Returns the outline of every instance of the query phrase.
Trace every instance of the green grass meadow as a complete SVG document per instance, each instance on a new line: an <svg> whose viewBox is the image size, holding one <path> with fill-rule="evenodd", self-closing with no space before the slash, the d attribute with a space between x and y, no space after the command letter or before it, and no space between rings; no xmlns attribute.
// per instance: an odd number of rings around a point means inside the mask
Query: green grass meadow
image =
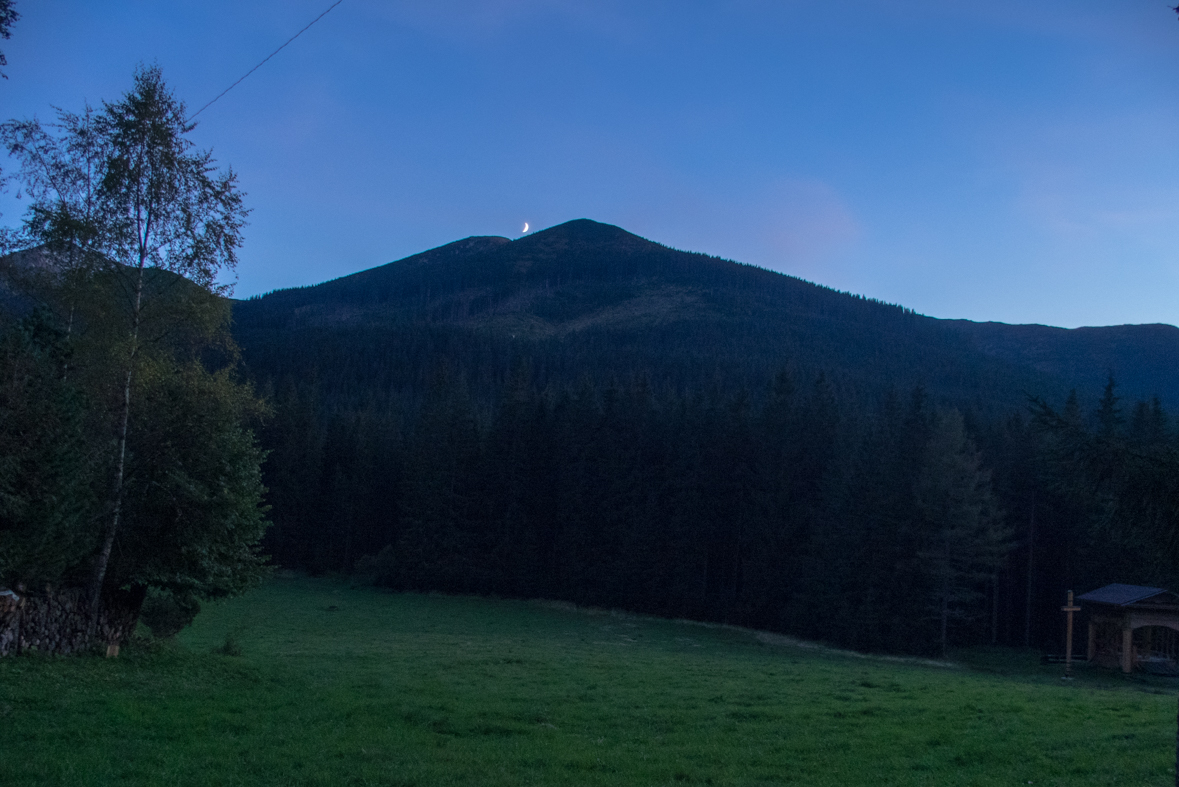
<svg viewBox="0 0 1179 787"><path fill-rule="evenodd" d="M853 656L793 645L748 631L577 609L557 604L380 592L331 580L279 576L245 597L208 606L176 642L132 644L118 659L27 657L0 659L0 784L11 785L971 785L1172 785L1178 682L1139 680L1085 667L1071 684L1060 681L1060 667L1041 667L1032 656L1000 652L961 654L966 663L951 667ZM220 654L228 636L237 642L241 655Z"/></svg>

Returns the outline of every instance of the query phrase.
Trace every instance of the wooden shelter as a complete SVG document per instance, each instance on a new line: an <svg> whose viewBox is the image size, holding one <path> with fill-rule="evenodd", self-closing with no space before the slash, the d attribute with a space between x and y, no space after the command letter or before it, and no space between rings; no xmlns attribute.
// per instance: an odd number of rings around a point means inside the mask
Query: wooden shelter
<svg viewBox="0 0 1179 787"><path fill-rule="evenodd" d="M1088 661L1129 673L1135 669L1166 674L1179 674L1179 595L1165 589L1123 584L1112 584L1081 595L1076 599L1089 614Z"/></svg>

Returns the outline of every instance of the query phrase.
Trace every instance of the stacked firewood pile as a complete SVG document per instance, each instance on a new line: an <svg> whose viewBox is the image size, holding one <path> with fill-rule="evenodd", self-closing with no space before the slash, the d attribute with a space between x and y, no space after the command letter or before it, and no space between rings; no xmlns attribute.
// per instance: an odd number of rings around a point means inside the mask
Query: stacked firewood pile
<svg viewBox="0 0 1179 787"><path fill-rule="evenodd" d="M143 594L125 592L103 600L94 637L89 638L90 609L83 590L78 588L60 589L47 588L43 594L25 594L0 589L0 657L33 650L44 653L67 654L94 648L104 648L108 655L117 655L119 644L129 637L136 625Z"/></svg>
<svg viewBox="0 0 1179 787"><path fill-rule="evenodd" d="M11 590L0 590L0 656L8 655L17 652L19 645L19 630L20 615L24 605L24 599Z"/></svg>

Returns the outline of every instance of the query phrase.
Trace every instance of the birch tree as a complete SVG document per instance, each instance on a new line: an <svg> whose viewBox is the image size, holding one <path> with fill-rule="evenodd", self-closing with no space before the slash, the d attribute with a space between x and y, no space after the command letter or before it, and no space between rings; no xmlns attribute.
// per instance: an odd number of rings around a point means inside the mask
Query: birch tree
<svg viewBox="0 0 1179 787"><path fill-rule="evenodd" d="M88 593L92 607L96 612L122 513L126 470L128 430L133 408L133 381L140 362L142 336L150 305L145 299L149 271L168 271L211 293L229 292L218 275L235 270L246 213L233 171L217 172L210 151L198 151L187 135L196 127L187 120L185 106L166 86L158 66L138 68L131 91L119 102L105 105L101 121L109 140L110 155L98 193L98 225L103 253L113 261L127 297L126 338L122 368L122 395L118 410L114 476L111 495L111 511L94 562Z"/></svg>
<svg viewBox="0 0 1179 787"><path fill-rule="evenodd" d="M30 203L17 241L47 258L44 287L26 288L26 292L45 292L70 330L78 303L85 336L78 339L86 385L109 430L107 502L89 568L87 586L93 634L114 548L126 518L128 488L134 488L129 452L155 456L158 467L175 464L172 480L190 472L211 474L213 488L233 489L233 513L222 504L224 518L237 519L238 541L209 554L234 555L225 571L249 574L258 561L249 544L261 534L260 487L256 474L260 455L242 421L258 408L230 377L200 372L201 354L218 341L231 359L237 356L228 333L227 301L247 213L233 170L218 170L210 152L195 148L184 103L169 90L157 66L137 68L131 90L120 100L77 115L59 110L55 124L13 120L0 126L0 139L20 166L16 178ZM213 524L214 513L202 520L196 509L216 510L213 495L190 495L182 519L190 528ZM203 419L212 432L180 441L170 419L194 419L197 412L220 413ZM164 412L187 390L202 388L223 404L209 407L190 396L183 412ZM233 445L232 469L201 454L202 440L211 454L217 445ZM114 580L160 582L132 566L122 565ZM210 592L232 592L235 581L192 581ZM175 392L163 401L149 393L170 388ZM154 434L167 444L148 445ZM217 571L203 565L205 580Z"/></svg>

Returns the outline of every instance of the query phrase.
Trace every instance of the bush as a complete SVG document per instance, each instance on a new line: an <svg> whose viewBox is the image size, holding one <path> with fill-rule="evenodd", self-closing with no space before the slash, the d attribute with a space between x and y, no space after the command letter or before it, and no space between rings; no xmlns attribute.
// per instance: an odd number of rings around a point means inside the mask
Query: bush
<svg viewBox="0 0 1179 787"><path fill-rule="evenodd" d="M149 627L156 638L172 637L191 624L200 610L200 604L192 594L178 595L171 593L159 593L153 592L148 595L142 607L140 617L141 621Z"/></svg>
<svg viewBox="0 0 1179 787"><path fill-rule="evenodd" d="M380 586L391 586L395 585L397 567L393 547L390 545L383 548L377 555L361 557L356 563L354 570L354 577L358 584L364 584Z"/></svg>

